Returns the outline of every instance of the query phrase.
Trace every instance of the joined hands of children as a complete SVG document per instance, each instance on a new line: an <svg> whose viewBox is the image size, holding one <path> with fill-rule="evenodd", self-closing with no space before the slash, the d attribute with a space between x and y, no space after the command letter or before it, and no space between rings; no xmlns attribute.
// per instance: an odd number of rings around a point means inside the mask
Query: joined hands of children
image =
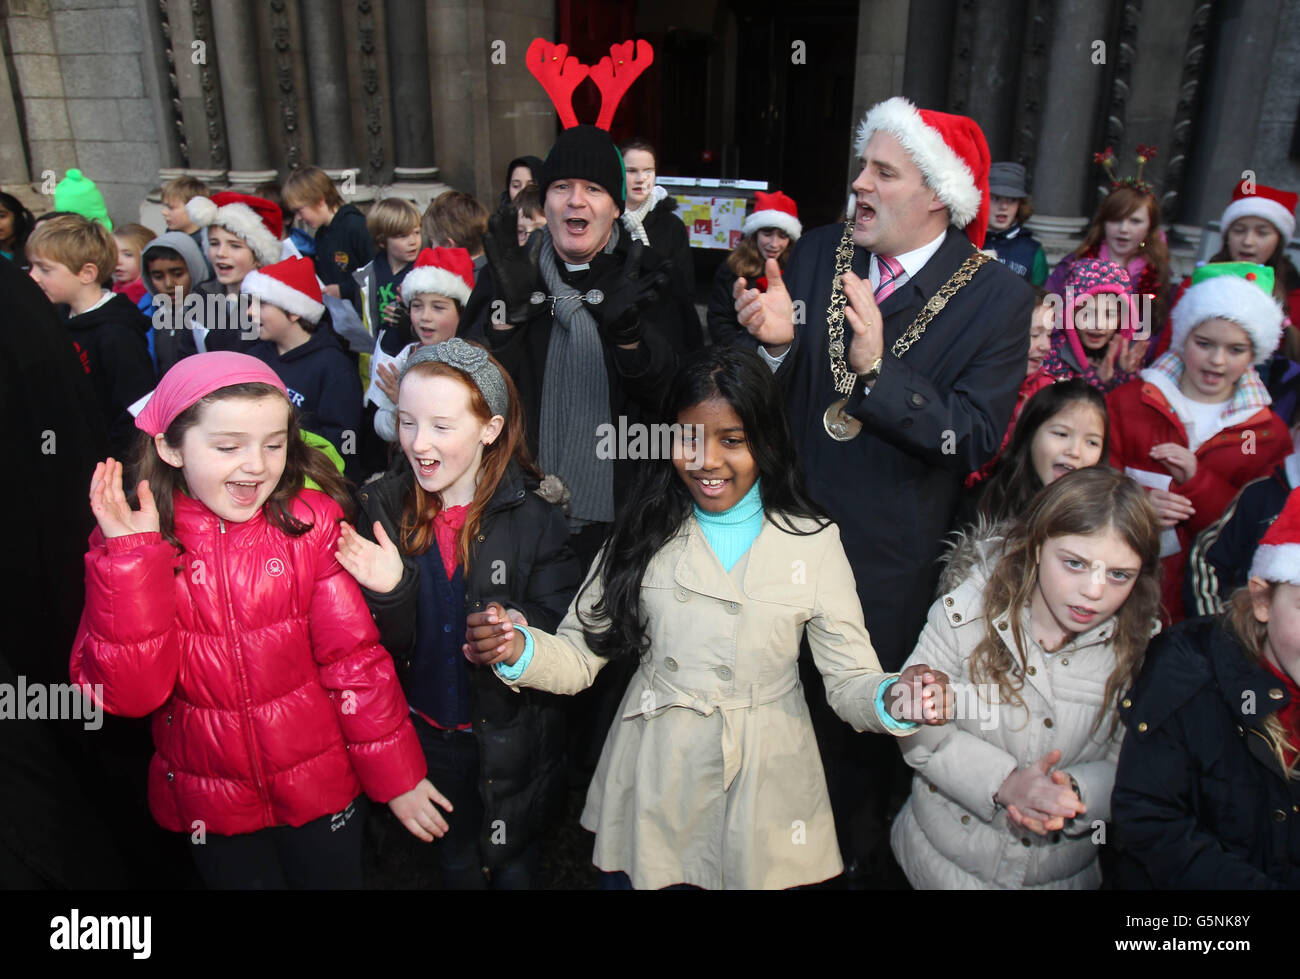
<svg viewBox="0 0 1300 979"><path fill-rule="evenodd" d="M160 522L153 495L147 481L141 481L136 488L140 509L133 510L123 490L123 465L109 456L105 461L97 464L92 476L89 493L90 507L104 537L108 538L160 531Z"/></svg>
<svg viewBox="0 0 1300 979"><path fill-rule="evenodd" d="M524 637L514 626L527 626L526 616L514 609L507 610L498 602L490 602L483 611L467 615L466 645L462 646L465 657L471 662L483 666L503 663L507 666L514 666L523 652L525 645Z"/></svg>
<svg viewBox="0 0 1300 979"><path fill-rule="evenodd" d="M1086 807L1072 789L1070 776L1065 772L1051 770L1061 759L1061 750L1054 749L1032 764L1017 769L1008 776L995 794L995 802L1006 807L1009 820L1015 825L1041 835L1063 829L1066 821L1086 812Z"/></svg>
<svg viewBox="0 0 1300 979"><path fill-rule="evenodd" d="M943 725L954 715L955 702L948 675L925 664L918 664L909 667L902 672L896 682L887 692L887 697L892 701L888 709L893 719L931 725Z"/></svg>
<svg viewBox="0 0 1300 979"><path fill-rule="evenodd" d="M400 583L403 572L403 562L397 547L387 535L381 523L377 521L373 524L374 542L365 539L347 522L339 522L340 533L335 556L341 566L351 574L362 587L378 594L388 594Z"/></svg>
<svg viewBox="0 0 1300 979"><path fill-rule="evenodd" d="M413 788L387 802L391 811L411 834L425 842L430 842L445 835L449 829L449 825L434 803L449 812L454 811L454 807L433 785L428 779L424 778Z"/></svg>

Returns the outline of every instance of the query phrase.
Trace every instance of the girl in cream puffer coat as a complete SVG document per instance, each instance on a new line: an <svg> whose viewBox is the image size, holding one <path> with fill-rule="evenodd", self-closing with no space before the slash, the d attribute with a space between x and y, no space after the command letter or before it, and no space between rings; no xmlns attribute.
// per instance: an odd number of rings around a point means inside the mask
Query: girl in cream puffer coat
<svg viewBox="0 0 1300 979"><path fill-rule="evenodd" d="M958 716L943 727L925 727L899 745L915 772L912 793L894 823L890 837L894 853L912 885L924 889L1094 889L1101 881L1096 844L1103 839L1123 728L1115 724L1116 698L1131 682L1156 621L1158 528L1154 512L1137 484L1112 470L1095 467L1072 472L1041 490L1025 516L990 539L960 541L910 663L923 661L951 676Z"/></svg>

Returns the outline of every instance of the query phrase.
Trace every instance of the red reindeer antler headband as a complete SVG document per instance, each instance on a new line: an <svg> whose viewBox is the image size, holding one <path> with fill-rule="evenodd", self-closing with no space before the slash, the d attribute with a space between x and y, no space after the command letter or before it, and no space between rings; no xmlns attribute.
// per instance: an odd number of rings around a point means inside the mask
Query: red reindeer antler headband
<svg viewBox="0 0 1300 979"><path fill-rule="evenodd" d="M616 109L631 85L653 61L653 49L646 40L616 42L610 46L610 55L603 57L593 68L583 64L577 57L569 55L567 44L554 44L541 37L532 40L526 55L527 67L548 94L566 130L579 124L572 105L573 92L584 79L590 77L601 92L601 109L595 125L609 132Z"/></svg>

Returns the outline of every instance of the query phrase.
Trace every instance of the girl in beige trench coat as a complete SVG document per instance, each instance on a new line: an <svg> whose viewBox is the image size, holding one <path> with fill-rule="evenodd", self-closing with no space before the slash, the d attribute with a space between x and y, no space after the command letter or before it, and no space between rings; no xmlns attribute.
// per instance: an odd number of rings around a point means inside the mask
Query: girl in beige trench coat
<svg viewBox="0 0 1300 979"><path fill-rule="evenodd" d="M911 884L918 889L991 888L1089 889L1099 887L1098 830L1110 817L1110 800L1123 729L1118 723L1117 700L1136 678L1149 637L1157 630L1159 524L1144 491L1128 477L1103 466L1072 471L1038 492L1025 515L1006 529L1005 536L959 542L910 662L923 661L950 673L956 717L944 728L925 728L901 744L905 759L915 770L912 792L890 829L893 851Z"/></svg>
<svg viewBox="0 0 1300 979"><path fill-rule="evenodd" d="M864 626L853 576L835 527L807 501L777 387L768 368L750 351L715 346L699 352L680 368L666 401L666 416L675 420L673 459L647 463L586 583L554 636L516 625L499 606L468 617L468 658L492 665L507 683L568 694L587 688L611 656L635 655L638 661L590 787L580 823L596 833L594 863L604 871L625 871L636 889L684 884L708 888L784 888L826 880L842 870L826 785L796 664L801 636L806 635L833 709L855 729L903 736L942 720L945 677L918 663L900 676L882 673Z"/></svg>

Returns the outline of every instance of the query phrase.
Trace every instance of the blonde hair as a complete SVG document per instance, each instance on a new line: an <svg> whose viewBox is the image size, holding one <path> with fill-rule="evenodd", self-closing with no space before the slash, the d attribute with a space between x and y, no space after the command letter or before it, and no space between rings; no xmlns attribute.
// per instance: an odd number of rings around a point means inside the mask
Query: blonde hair
<svg viewBox="0 0 1300 979"><path fill-rule="evenodd" d="M1237 640L1252 663L1268 670L1264 649L1268 636L1268 624L1258 620L1254 612L1252 596L1248 585L1237 588L1229 598L1224 615L1225 625ZM1295 777L1295 768L1300 756L1277 712L1271 712L1263 718L1262 734L1282 769L1289 779ZM1268 582L1269 598L1271 603L1275 583ZM1288 751L1293 756L1288 764L1286 756Z"/></svg>
<svg viewBox="0 0 1300 979"><path fill-rule="evenodd" d="M39 222L27 240L25 253L55 261L65 266L75 275L87 264L94 265L98 273L97 282L102 286L111 279L118 260L118 248L110 232L99 223L77 214L61 214Z"/></svg>
<svg viewBox="0 0 1300 979"><path fill-rule="evenodd" d="M1043 488L1033 499L1027 512L1008 527L1004 546L984 590L985 635L969 657L972 682L998 685L1001 700L1024 707L1022 691L1027 668L1026 641L1019 611L1028 605L1039 582L1038 554L1049 539L1073 535L1091 536L1114 528L1123 542L1137 554L1142 565L1131 592L1116 614L1112 640L1116 665L1106 682L1102 703L1092 729L1095 734L1108 711L1113 715L1108 735L1113 735L1119 723L1118 711L1113 709L1122 691L1131 687L1140 669L1160 602L1159 521L1145 493L1132 479L1107 467L1097 466L1073 471ZM995 621L1008 612L1012 643L1008 643Z"/></svg>
<svg viewBox="0 0 1300 979"><path fill-rule="evenodd" d="M290 173L284 185L282 194L284 203L290 210L296 210L301 207L314 205L321 201L331 209L342 207L344 202L334 182L324 170L313 166L308 166Z"/></svg>
<svg viewBox="0 0 1300 979"><path fill-rule="evenodd" d="M137 223L131 223L116 227L112 233L114 237L122 238L135 245L137 253L142 253L144 248L157 237L151 229Z"/></svg>
<svg viewBox="0 0 1300 979"><path fill-rule="evenodd" d="M170 181L162 187L160 196L163 202L182 206L196 196L211 197L211 192L207 185L193 176L181 176Z"/></svg>
<svg viewBox="0 0 1300 979"><path fill-rule="evenodd" d="M421 214L413 203L403 198L390 197L379 200L370 209L366 217L367 230L377 248L384 249L388 238L404 235L420 231L421 223Z"/></svg>

